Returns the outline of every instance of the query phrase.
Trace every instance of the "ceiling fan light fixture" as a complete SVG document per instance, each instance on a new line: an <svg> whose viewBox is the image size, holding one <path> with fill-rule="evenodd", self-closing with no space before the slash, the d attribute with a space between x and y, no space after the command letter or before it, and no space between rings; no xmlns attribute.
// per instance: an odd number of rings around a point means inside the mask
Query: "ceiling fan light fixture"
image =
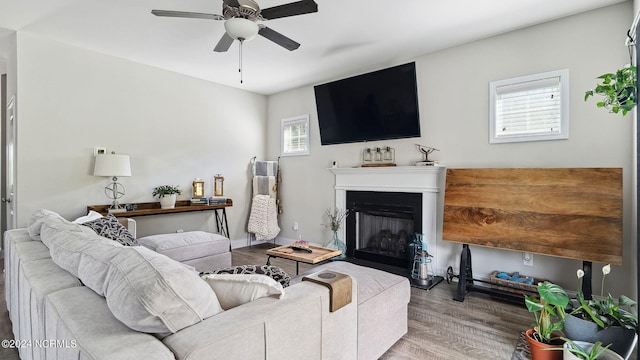
<svg viewBox="0 0 640 360"><path fill-rule="evenodd" d="M258 33L259 29L258 25L253 21L247 19L241 18L233 18L226 20L224 24L227 34L236 40L242 39L246 41L252 40Z"/></svg>

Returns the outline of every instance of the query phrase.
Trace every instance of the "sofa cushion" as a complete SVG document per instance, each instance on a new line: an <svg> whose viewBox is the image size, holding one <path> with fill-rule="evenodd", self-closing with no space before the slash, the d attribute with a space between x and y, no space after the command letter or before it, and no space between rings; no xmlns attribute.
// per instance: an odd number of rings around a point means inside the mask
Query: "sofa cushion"
<svg viewBox="0 0 640 360"><path fill-rule="evenodd" d="M45 339L54 339L62 345L46 347L46 359L108 359L119 360L128 359L132 360L145 359L175 359L174 354L161 343L157 338L152 335L134 331L115 318L105 303L104 299L85 287L77 287L61 290L46 296L44 311Z"/></svg>
<svg viewBox="0 0 640 360"><path fill-rule="evenodd" d="M127 229L126 227L122 225L116 217L111 214L86 222L80 223L94 230L99 235L116 241L125 246L129 246L138 245L138 243L131 233Z"/></svg>
<svg viewBox="0 0 640 360"><path fill-rule="evenodd" d="M43 243L49 247L51 257L56 264L82 280L85 285L89 287L100 295L104 295L102 287L110 259L114 257L123 246L115 241L99 236L89 228L73 224L74 226L87 229L90 233L85 233L71 230L70 225L53 222L47 222L42 225L41 236Z"/></svg>
<svg viewBox="0 0 640 360"><path fill-rule="evenodd" d="M163 254L177 261L185 261L229 252L230 244L230 240L220 235L202 231L188 231L190 232L176 233L160 234L139 238L138 243L158 253Z"/></svg>
<svg viewBox="0 0 640 360"><path fill-rule="evenodd" d="M131 328L138 331L161 334L172 333L201 321L222 311L216 295L208 285L200 278L196 272L167 257L140 246L122 248L118 255L111 260L108 274L105 280L104 291L107 303L114 316Z"/></svg>
<svg viewBox="0 0 640 360"><path fill-rule="evenodd" d="M140 246L125 247L116 242L98 235L89 228L50 217L41 224L41 240L49 246L53 261L59 266L76 276L88 287L99 295L105 296L110 309L116 317L132 329L144 332L163 334L172 333L222 311L214 293L193 269L162 255ZM76 227L88 229L90 233L77 231Z"/></svg>
<svg viewBox="0 0 640 360"><path fill-rule="evenodd" d="M282 268L270 265L240 265L238 266L234 266L217 269L210 271L201 272L200 275L213 274L259 274L268 276L281 284L283 288L289 286L291 278Z"/></svg>
<svg viewBox="0 0 640 360"><path fill-rule="evenodd" d="M227 310L234 307L241 305L266 296L277 295L280 299L284 294L284 289L280 283L265 275L249 274L206 274L201 276L215 293L223 309Z"/></svg>

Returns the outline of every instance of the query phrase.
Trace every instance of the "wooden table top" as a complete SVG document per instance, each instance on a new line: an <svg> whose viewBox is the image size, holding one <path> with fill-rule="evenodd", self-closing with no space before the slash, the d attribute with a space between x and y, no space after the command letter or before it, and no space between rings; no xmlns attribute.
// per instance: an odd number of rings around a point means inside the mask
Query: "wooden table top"
<svg viewBox="0 0 640 360"><path fill-rule="evenodd" d="M310 253L303 251L293 250L290 245L285 245L267 250L266 254L270 256L289 259L310 264L315 264L342 254L341 250L311 245L307 247L313 251Z"/></svg>

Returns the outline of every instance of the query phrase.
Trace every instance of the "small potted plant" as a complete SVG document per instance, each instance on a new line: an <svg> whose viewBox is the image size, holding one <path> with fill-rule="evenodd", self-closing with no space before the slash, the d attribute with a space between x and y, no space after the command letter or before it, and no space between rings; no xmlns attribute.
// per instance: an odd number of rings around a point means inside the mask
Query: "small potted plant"
<svg viewBox="0 0 640 360"><path fill-rule="evenodd" d="M637 322L637 314L632 313L630 309L636 306L636 302L624 295L620 295L616 301L609 293L604 297L605 278L612 271L609 263L602 268L603 276L600 297L589 300L585 300L583 293L578 291L576 298L571 304L571 308L565 320L565 335L574 340L584 341L594 343L601 341L604 345L612 344L611 350L619 354L625 354L629 352L634 339ZM577 272L580 290L584 273L580 268Z"/></svg>
<svg viewBox="0 0 640 360"><path fill-rule="evenodd" d="M529 343L531 352L532 360L549 359L558 360L562 359L562 352L550 351L544 350L555 348L563 343L561 338L565 314L564 310L569 302L569 298L564 289L558 285L546 281L538 284L537 290L540 297L525 295L525 305L530 312L534 313L536 321L531 328L526 331L526 337Z"/></svg>
<svg viewBox="0 0 640 360"><path fill-rule="evenodd" d="M175 206L177 195L180 195L182 191L180 190L179 186L167 185L161 185L163 186L158 186L154 188L152 194L154 198L157 197L159 198L161 207L162 209L166 209L175 208Z"/></svg>
<svg viewBox="0 0 640 360"><path fill-rule="evenodd" d="M596 84L596 88L585 92L584 100L587 101L587 99L595 94L601 95L602 99L595 104L599 108L604 108L616 114L620 112L623 116L633 109L637 103L636 74L636 66L629 66L618 70L614 73L610 73L604 74L598 77L603 82Z"/></svg>
<svg viewBox="0 0 640 360"><path fill-rule="evenodd" d="M563 351L563 360L623 360L623 358L618 354L609 349L610 345L605 346L599 341L594 344L581 341L573 341L567 338L562 338L565 342L562 349Z"/></svg>

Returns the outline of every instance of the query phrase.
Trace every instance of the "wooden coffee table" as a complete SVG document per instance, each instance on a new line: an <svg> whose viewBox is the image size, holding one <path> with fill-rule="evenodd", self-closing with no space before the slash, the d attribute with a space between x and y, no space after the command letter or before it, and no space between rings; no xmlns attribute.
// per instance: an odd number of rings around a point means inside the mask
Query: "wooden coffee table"
<svg viewBox="0 0 640 360"><path fill-rule="evenodd" d="M271 258L282 258L296 261L296 276L299 272L299 262L310 264L317 264L343 254L341 250L310 245L309 248L312 252L301 251L292 249L292 245L285 245L267 250L266 253L268 256L267 265L270 265Z"/></svg>

